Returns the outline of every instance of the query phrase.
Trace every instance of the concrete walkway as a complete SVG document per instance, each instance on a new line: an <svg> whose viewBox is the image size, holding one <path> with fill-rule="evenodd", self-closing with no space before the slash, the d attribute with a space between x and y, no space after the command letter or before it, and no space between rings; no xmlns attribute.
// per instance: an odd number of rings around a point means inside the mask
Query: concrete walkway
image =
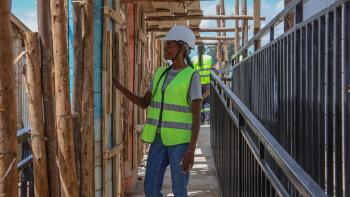
<svg viewBox="0 0 350 197"><path fill-rule="evenodd" d="M210 130L209 126L202 126L200 132L196 150L195 153L195 162L193 168L190 172L190 177L188 191L188 196L214 197L219 197L220 195L219 189L213 157L212 151L210 145ZM137 183L136 187L130 196L136 197L140 197L144 196L143 185L145 167L140 167L139 172L139 179ZM163 187L163 196L173 196L171 189L171 178L169 166L165 175Z"/></svg>

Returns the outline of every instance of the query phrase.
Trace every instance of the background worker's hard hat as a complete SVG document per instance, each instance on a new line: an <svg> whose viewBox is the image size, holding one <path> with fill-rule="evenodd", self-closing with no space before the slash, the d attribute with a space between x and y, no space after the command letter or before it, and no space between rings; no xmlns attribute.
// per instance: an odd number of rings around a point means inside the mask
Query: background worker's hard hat
<svg viewBox="0 0 350 197"><path fill-rule="evenodd" d="M165 37L161 38L161 40L168 41L182 41L186 43L190 48L194 49L196 39L194 34L193 31L186 27L177 25L179 26L176 26L172 27L166 35Z"/></svg>

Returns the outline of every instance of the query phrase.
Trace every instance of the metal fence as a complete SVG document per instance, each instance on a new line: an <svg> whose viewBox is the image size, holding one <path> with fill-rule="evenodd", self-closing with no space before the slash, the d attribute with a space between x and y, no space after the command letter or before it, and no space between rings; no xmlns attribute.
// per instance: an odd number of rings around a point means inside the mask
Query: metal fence
<svg viewBox="0 0 350 197"><path fill-rule="evenodd" d="M31 152L30 139L31 138L30 131L32 131L28 128L24 128L17 131L17 140L22 149L21 156L21 160L17 163L17 168L19 172L19 196L24 197L33 197L34 195L34 186L33 169L32 156Z"/></svg>
<svg viewBox="0 0 350 197"><path fill-rule="evenodd" d="M350 196L350 82L350 1L338 1L337 3L309 19L298 24L282 36L273 41L236 65L233 70L231 91L213 74L211 91L212 101L212 144L223 196L295 196L316 196L323 195L323 191L330 196Z"/></svg>

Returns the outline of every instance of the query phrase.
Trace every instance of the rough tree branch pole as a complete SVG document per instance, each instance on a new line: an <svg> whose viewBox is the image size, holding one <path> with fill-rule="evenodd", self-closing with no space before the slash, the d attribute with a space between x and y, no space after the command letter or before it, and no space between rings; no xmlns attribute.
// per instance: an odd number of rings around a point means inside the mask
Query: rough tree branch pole
<svg viewBox="0 0 350 197"><path fill-rule="evenodd" d="M10 0L2 0L0 6L0 25L1 29L0 34L0 102L0 196L6 196L13 197L18 195L18 177L16 155L17 152L16 147L17 143L16 138L16 110L14 89L14 73L12 47L12 43L10 21Z"/></svg>
<svg viewBox="0 0 350 197"><path fill-rule="evenodd" d="M58 146L58 165L60 176L63 195L67 197L77 197L78 195L77 179L76 174L76 166L74 154L74 148L72 126L72 117L70 105L69 82L68 50L68 41L67 34L68 36L67 23L67 0L51 0L51 7L52 37L53 39L53 54L55 78L56 116L56 123Z"/></svg>
<svg viewBox="0 0 350 197"><path fill-rule="evenodd" d="M82 196L89 197L94 197L94 147L93 118L93 97L93 31L93 19L92 0L83 0L82 34L83 38L83 81L82 104L82 130L80 138L81 142L81 185Z"/></svg>
<svg viewBox="0 0 350 197"><path fill-rule="evenodd" d="M81 110L82 104L82 91L83 93L82 86L83 81L82 74L83 76L82 57L82 33L81 14L82 6L81 2L73 2L73 17L74 39L73 43L74 61L74 81L72 98L72 102L73 124L74 147L77 170L77 174L79 193L81 193L80 174L80 144L80 136L82 128L81 120L82 116Z"/></svg>
<svg viewBox="0 0 350 197"><path fill-rule="evenodd" d="M41 74L40 55L40 51L38 33L28 32L24 34L24 42L25 40L27 66L25 75L27 87L28 93L27 91L29 106L29 119L31 127L31 144L33 157L34 177L34 186L35 196L40 197L45 197L49 196L48 184L47 165L46 155L45 140L44 122L43 109L43 98L41 84Z"/></svg>
<svg viewBox="0 0 350 197"><path fill-rule="evenodd" d="M42 85L42 89L44 101L44 115L45 123L44 121L46 135L47 139L46 147L48 168L48 173L49 191L50 197L59 197L59 178L58 169L56 164L57 150L57 137L55 127L55 115L53 89L53 76L52 69L53 65L52 48L51 27L50 14L50 1L46 0L37 0L38 27L39 36L40 36L41 51Z"/></svg>

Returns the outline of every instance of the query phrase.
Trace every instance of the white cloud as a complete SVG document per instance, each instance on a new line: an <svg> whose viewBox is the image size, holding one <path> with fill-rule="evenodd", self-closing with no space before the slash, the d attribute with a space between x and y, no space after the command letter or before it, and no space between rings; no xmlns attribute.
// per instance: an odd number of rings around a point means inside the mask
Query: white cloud
<svg viewBox="0 0 350 197"><path fill-rule="evenodd" d="M36 11L34 12L30 12L22 13L24 12L20 13L16 14L16 15L20 21L21 20L29 29L34 32L38 31L37 13Z"/></svg>
<svg viewBox="0 0 350 197"><path fill-rule="evenodd" d="M279 12L284 9L284 1L282 1L278 2L275 6L275 11L278 12Z"/></svg>

